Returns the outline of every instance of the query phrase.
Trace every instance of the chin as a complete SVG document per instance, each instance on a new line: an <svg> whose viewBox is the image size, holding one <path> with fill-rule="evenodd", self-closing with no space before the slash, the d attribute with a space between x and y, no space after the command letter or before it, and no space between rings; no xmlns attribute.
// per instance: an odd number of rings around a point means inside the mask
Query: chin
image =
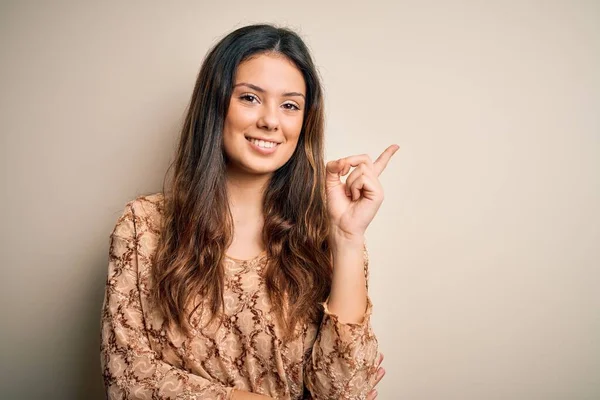
<svg viewBox="0 0 600 400"><path fill-rule="evenodd" d="M246 166L244 167L244 171L250 174L257 175L270 175L274 173L277 169L278 168L261 165L263 166L260 166L256 165L258 166Z"/></svg>

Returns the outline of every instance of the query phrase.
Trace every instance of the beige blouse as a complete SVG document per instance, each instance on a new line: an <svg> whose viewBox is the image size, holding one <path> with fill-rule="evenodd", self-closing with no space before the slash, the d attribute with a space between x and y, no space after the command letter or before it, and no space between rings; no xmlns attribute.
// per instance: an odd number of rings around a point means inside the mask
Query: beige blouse
<svg viewBox="0 0 600 400"><path fill-rule="evenodd" d="M294 339L285 343L281 339L282 331L271 314L263 273L267 257L264 253L250 260L225 259L225 314L206 327L207 316L201 310L192 316L193 333L190 338L177 329L166 329L164 319L151 304L150 293L153 284L150 259L157 246L163 202L162 193L139 197L127 204L110 237L109 263L102 317L101 361L108 399L230 399L235 388L269 396L276 399L365 399L375 379L378 344L370 323L372 304L369 300L363 323L341 323L336 315L329 312L326 302L322 303L323 315L320 325L309 324L299 325ZM364 252L365 274L369 270L366 246Z"/></svg>

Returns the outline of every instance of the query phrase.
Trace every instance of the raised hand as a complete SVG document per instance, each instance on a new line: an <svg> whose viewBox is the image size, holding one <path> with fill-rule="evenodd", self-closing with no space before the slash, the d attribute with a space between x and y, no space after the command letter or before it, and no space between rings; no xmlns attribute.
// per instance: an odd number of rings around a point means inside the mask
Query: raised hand
<svg viewBox="0 0 600 400"><path fill-rule="evenodd" d="M396 145L391 145L373 162L367 154L351 156L328 162L326 166L327 175L326 180L327 205L333 233L349 238L362 237L376 214L384 198L383 189L378 178L385 168L391 158L400 147ZM341 181L341 176L346 176L352 167L356 167L348 177L345 183Z"/></svg>

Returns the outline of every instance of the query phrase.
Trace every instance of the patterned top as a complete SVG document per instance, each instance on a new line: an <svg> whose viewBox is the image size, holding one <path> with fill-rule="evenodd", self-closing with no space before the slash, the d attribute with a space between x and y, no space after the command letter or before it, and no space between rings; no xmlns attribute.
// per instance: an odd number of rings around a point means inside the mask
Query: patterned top
<svg viewBox="0 0 600 400"><path fill-rule="evenodd" d="M108 399L230 399L235 388L269 396L276 399L365 399L375 379L378 344L370 323L372 304L368 298L364 320L360 323L343 323L327 309L327 302L322 303L323 315L320 325L298 324L295 337L287 342L282 342L283 332L271 313L263 272L267 256L265 252L251 260L238 260L225 256L224 314L206 327L207 316L200 310L191 317L192 335L188 337L176 328L167 329L164 319L151 304L150 293L153 284L150 261L157 245L164 198L161 193L141 197L129 202L110 236L109 264L102 318L101 362ZM365 274L369 270L366 246L364 252Z"/></svg>

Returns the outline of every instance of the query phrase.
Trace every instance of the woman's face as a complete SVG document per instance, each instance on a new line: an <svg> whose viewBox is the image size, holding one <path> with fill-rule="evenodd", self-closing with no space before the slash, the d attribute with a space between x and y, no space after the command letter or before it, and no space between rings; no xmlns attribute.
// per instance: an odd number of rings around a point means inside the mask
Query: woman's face
<svg viewBox="0 0 600 400"><path fill-rule="evenodd" d="M260 175L271 174L286 163L295 151L302 127L306 92L305 82L301 73L290 60L279 54L262 54L241 63L237 69L234 87L224 125L224 147L228 160L228 168L247 173Z"/></svg>

